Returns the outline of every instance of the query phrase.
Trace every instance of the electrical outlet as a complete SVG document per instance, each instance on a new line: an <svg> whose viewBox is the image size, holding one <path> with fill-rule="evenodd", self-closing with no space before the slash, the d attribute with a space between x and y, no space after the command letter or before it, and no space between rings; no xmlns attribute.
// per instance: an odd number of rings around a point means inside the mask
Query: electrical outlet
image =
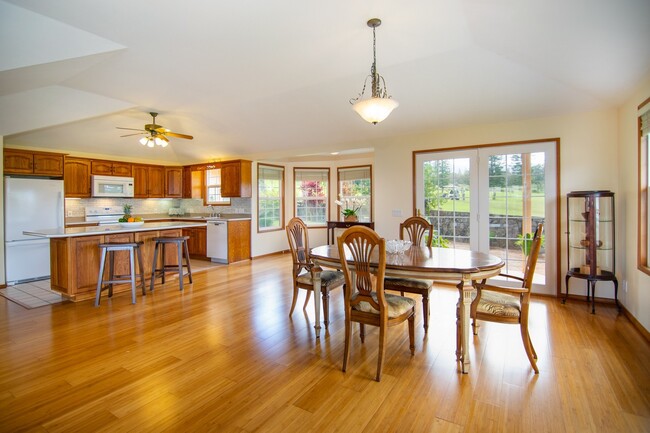
<svg viewBox="0 0 650 433"><path fill-rule="evenodd" d="M72 217L74 214L73 210L67 210L66 216L68 217Z"/></svg>

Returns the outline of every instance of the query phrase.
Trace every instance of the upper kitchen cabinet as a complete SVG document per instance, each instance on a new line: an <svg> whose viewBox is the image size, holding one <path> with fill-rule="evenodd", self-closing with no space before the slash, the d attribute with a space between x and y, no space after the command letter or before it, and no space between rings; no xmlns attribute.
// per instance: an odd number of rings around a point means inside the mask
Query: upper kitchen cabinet
<svg viewBox="0 0 650 433"><path fill-rule="evenodd" d="M42 152L13 149L4 149L4 174L16 174L59 177L63 176L64 172L64 155L57 153Z"/></svg>
<svg viewBox="0 0 650 433"><path fill-rule="evenodd" d="M80 158L66 157L64 163L64 182L65 198L84 198L91 197L91 185L90 181L91 165L91 160Z"/></svg>
<svg viewBox="0 0 650 433"><path fill-rule="evenodd" d="M178 198L183 197L183 167L165 167L165 197Z"/></svg>
<svg viewBox="0 0 650 433"><path fill-rule="evenodd" d="M183 169L183 198L203 199L203 181L204 169L197 166L185 166Z"/></svg>
<svg viewBox="0 0 650 433"><path fill-rule="evenodd" d="M134 190L134 198L160 198L164 197L165 191L165 170L164 166L145 165L133 164Z"/></svg>
<svg viewBox="0 0 650 433"><path fill-rule="evenodd" d="M244 160L225 161L221 163L221 197L251 197L252 193L252 179L251 175L252 167L252 162Z"/></svg>
<svg viewBox="0 0 650 433"><path fill-rule="evenodd" d="M113 161L97 160L92 160L91 165L91 175L107 175L111 176L132 177L132 164L130 163Z"/></svg>

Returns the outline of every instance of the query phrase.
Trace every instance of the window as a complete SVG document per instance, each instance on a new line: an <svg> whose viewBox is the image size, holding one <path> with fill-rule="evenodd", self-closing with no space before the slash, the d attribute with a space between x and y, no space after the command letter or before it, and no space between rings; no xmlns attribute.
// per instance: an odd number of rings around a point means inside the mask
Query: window
<svg viewBox="0 0 650 433"><path fill-rule="evenodd" d="M294 168L294 180L295 184L294 193L295 202L294 207L294 214L303 220L307 226L325 226L329 215L328 204L329 172L329 168Z"/></svg>
<svg viewBox="0 0 650 433"><path fill-rule="evenodd" d="M205 180L206 192L205 205L230 205L230 198L223 198L221 195L221 168L205 169Z"/></svg>
<svg viewBox="0 0 650 433"><path fill-rule="evenodd" d="M371 166L358 166L354 167L344 167L338 168L338 183L337 187L339 200L344 203L348 203L360 209L357 213L359 221L369 222L372 221L372 194L371 171ZM339 212L338 220L342 218Z"/></svg>
<svg viewBox="0 0 650 433"><path fill-rule="evenodd" d="M283 214L284 204L284 168L280 166L276 166L263 164L258 164L258 232L277 230L281 230L284 226L284 218Z"/></svg>
<svg viewBox="0 0 650 433"><path fill-rule="evenodd" d="M639 116L638 120L639 130L639 170L638 221L638 269L650 275L650 262L649 258L650 250L650 219L648 215L650 214L650 149L650 98L639 106Z"/></svg>

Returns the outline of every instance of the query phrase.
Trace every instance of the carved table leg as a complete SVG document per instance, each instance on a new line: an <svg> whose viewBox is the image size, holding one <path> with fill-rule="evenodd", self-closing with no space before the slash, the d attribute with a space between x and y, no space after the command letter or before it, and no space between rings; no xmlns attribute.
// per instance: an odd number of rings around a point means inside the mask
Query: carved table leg
<svg viewBox="0 0 650 433"><path fill-rule="evenodd" d="M320 338L320 310L321 296L319 296L321 293L321 277L322 267L316 265L311 268L313 286L314 296L315 318L315 324L314 326L315 330L316 338Z"/></svg>
<svg viewBox="0 0 650 433"><path fill-rule="evenodd" d="M472 300L472 291L474 290L468 275L463 275L463 280L456 286L459 290L459 326L456 328L460 335L456 338L460 337L460 357L457 349L457 357L461 362L461 369L462 373L467 374L469 371L470 359L468 346L469 342L470 312L470 308Z"/></svg>

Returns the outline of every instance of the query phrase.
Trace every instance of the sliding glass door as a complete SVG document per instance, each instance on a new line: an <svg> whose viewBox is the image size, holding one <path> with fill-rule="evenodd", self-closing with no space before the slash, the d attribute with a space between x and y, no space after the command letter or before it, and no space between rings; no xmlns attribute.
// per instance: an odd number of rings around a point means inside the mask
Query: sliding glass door
<svg viewBox="0 0 650 433"><path fill-rule="evenodd" d="M547 264L546 256L557 257L556 232L557 223L556 176L556 143L552 141L496 146L490 146L454 151L416 153L416 207L435 227L437 245L458 248L478 250L499 256L507 264L502 272L517 276L523 275L529 239L540 221L545 224L545 236L541 254L538 259L534 280L536 292L555 293L553 281L556 274L555 260Z"/></svg>

